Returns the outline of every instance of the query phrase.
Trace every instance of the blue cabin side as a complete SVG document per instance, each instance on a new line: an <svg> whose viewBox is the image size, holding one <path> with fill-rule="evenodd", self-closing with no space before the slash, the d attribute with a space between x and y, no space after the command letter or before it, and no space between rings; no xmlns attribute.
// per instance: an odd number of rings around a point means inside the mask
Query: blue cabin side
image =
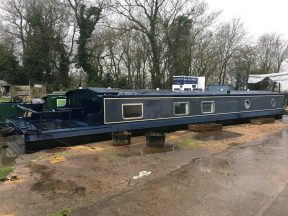
<svg viewBox="0 0 288 216"><path fill-rule="evenodd" d="M118 125L116 130L121 130L121 124L124 130L128 130L127 123L138 123L136 129L159 125L164 126L202 122L219 121L229 119L237 119L261 116L273 116L282 115L284 111L284 94L269 92L241 92L237 91L221 92L208 91L204 92L180 92L144 90L140 91L132 90L114 90L94 88L81 89L73 90L66 93L67 100L66 105L49 112L38 110L27 110L32 112L31 117L27 115L23 118L9 120L10 123L25 133L31 124L31 128L40 128L42 131L63 128L95 127L99 126ZM59 123L54 128L53 123L55 121ZM25 123L25 127L18 126ZM116 129L111 126L111 131ZM158 125L154 122L162 122Z"/></svg>
<svg viewBox="0 0 288 216"><path fill-rule="evenodd" d="M72 110L72 119L76 119L80 121L87 122L89 126L110 125L123 125L123 130L127 130L126 123L138 123L136 127L137 128L154 126L156 121L163 122L159 125L167 126L172 125L202 122L220 121L222 120L247 118L261 116L275 116L283 114L284 100L284 95L273 92L254 92L232 91L180 92L144 90L123 90L91 88L70 91L67 95L67 108Z"/></svg>
<svg viewBox="0 0 288 216"><path fill-rule="evenodd" d="M67 110L71 111L71 119L87 124L87 126L94 126L105 125L162 120L185 119L185 122L196 122L191 118L203 119L200 121L212 121L226 119L248 118L252 116L268 116L277 115L283 113L284 99L284 95L272 92L245 92L233 91L228 93L217 91L195 92L172 92L168 91L134 90L122 90L94 88L81 89L73 90L66 93L67 101L66 106L57 110ZM174 121L166 121L167 125L179 124ZM61 117L67 120L67 112Z"/></svg>
<svg viewBox="0 0 288 216"><path fill-rule="evenodd" d="M194 123L197 118L200 122L219 121L229 119L233 119L248 118L252 116L269 116L278 115L283 112L284 100L283 95L269 94L265 95L226 95L202 96L168 97L126 97L104 98L104 107L105 111L104 116L104 124L116 124L133 122L156 121L170 120L170 125L177 124L175 119L182 119L184 124L189 122Z"/></svg>

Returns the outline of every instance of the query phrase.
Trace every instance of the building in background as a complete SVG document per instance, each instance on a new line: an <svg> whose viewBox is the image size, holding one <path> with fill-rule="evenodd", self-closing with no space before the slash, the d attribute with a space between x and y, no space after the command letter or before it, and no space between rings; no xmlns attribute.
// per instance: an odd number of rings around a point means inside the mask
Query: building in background
<svg viewBox="0 0 288 216"><path fill-rule="evenodd" d="M249 75L248 84L248 88L252 89L265 90L270 90L274 91L287 92L288 94L288 72L281 72L281 73L261 74L253 74Z"/></svg>

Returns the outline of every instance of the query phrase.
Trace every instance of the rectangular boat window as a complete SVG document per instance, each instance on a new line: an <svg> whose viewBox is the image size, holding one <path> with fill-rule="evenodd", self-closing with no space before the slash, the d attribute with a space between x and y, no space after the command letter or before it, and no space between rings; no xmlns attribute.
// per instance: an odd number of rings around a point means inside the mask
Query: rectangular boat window
<svg viewBox="0 0 288 216"><path fill-rule="evenodd" d="M175 102L173 103L174 105L174 115L188 115L189 113L189 103L187 102Z"/></svg>
<svg viewBox="0 0 288 216"><path fill-rule="evenodd" d="M139 119L143 117L143 104L141 103L137 104L122 104L122 115L123 119Z"/></svg>
<svg viewBox="0 0 288 216"><path fill-rule="evenodd" d="M202 113L214 113L215 111L215 102L213 101L202 101L201 104Z"/></svg>
<svg viewBox="0 0 288 216"><path fill-rule="evenodd" d="M58 99L57 98L56 103L57 107L64 107L66 104L66 99L62 98Z"/></svg>

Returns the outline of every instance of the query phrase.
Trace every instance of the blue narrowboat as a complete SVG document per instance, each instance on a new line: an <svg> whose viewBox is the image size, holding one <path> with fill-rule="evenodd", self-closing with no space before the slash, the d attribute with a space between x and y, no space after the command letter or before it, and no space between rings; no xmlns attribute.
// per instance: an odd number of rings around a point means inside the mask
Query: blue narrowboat
<svg viewBox="0 0 288 216"><path fill-rule="evenodd" d="M109 135L113 132L140 130L200 123L213 122L218 122L230 120L234 121L264 116L281 118L284 113L284 95L276 92L252 91L182 91L178 92L163 90L127 90L104 88L87 88L68 91L66 94L67 101L65 107L60 107L50 111L43 111L41 104L32 104L30 109L17 104L17 108L26 112L23 116L7 120L6 124L9 129L5 136L16 137L21 138L25 144L26 152L32 151L36 149L46 148L48 143L50 147L62 145L71 142L82 143L91 141L98 138L102 135Z"/></svg>

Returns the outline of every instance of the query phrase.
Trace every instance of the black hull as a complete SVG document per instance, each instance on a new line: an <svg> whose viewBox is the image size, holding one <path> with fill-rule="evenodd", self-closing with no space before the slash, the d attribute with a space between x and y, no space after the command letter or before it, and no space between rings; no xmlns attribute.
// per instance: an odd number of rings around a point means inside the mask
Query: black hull
<svg viewBox="0 0 288 216"><path fill-rule="evenodd" d="M87 144L91 143L96 142L111 140L111 133L104 133L106 134L88 135L75 137L71 137L58 139L48 139L39 141L35 141L31 142L27 141L25 142L23 138L23 143L25 143L25 153L31 153L46 149L50 149L58 147L67 147L71 146ZM189 127L186 123L185 125L181 125L161 127L151 129L151 128L147 129L143 129L135 130L132 131L132 136L140 136L150 131L157 132L171 132L182 129L185 130ZM224 125L234 125L242 123L248 123L250 118L246 118L244 119L236 119L226 120L214 122L215 123L220 123ZM268 116L264 116L270 118L281 119L283 115L272 115ZM205 122L208 123L210 122Z"/></svg>
<svg viewBox="0 0 288 216"><path fill-rule="evenodd" d="M96 142L103 141L111 139L111 134L101 134L96 136L94 135L89 135L76 137L70 138L72 137L57 139L50 139L38 141L29 142L25 141L25 153L31 153L46 149L50 149L58 147L66 147L91 143Z"/></svg>

